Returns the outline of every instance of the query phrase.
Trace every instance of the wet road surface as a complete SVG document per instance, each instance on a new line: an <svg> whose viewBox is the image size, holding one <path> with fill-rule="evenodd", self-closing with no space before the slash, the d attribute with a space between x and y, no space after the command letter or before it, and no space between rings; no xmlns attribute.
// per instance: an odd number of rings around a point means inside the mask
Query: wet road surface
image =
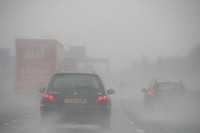
<svg viewBox="0 0 200 133"><path fill-rule="evenodd" d="M183 125L164 122L160 120L150 120L147 118L143 109L143 103L141 100L127 99L126 100L113 98L112 103L112 108L111 123L111 127L109 131L101 131L98 126L86 125L65 125L53 126L45 129L40 127L40 118L39 107L35 107L32 111L30 108L27 112L23 113L20 111L15 112L14 110L7 111L1 112L0 117L0 133L98 133L102 132L117 133L199 133L200 131L199 127L193 127L186 124Z"/></svg>

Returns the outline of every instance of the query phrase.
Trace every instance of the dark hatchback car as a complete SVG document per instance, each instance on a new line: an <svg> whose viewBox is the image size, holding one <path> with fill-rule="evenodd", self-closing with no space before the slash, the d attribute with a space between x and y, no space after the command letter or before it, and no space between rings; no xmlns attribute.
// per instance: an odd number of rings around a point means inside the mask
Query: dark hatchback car
<svg viewBox="0 0 200 133"><path fill-rule="evenodd" d="M110 125L111 105L111 100L109 95L115 93L115 91L111 89L106 91L102 81L98 75L90 73L80 73L58 73L54 75L51 79L47 88L41 88L40 91L43 95L41 99L41 104L40 108L41 116L41 122L43 126L50 123L57 124L61 123L72 124L89 124L100 125L102 129L109 129Z"/></svg>
<svg viewBox="0 0 200 133"><path fill-rule="evenodd" d="M179 105L180 103L184 103L187 98L186 98L188 94L188 91L185 86L182 82L170 82L172 81L164 82L158 82L155 80L153 80L150 84L149 88L147 89L145 88L141 91L145 93L144 97L145 107L147 109L154 109L155 107L160 105L165 107L173 105Z"/></svg>

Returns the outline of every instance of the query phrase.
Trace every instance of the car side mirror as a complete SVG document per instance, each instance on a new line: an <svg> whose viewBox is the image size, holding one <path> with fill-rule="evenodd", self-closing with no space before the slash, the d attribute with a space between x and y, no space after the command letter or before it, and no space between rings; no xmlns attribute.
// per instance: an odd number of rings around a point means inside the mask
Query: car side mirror
<svg viewBox="0 0 200 133"><path fill-rule="evenodd" d="M47 88L40 88L39 91L40 93L44 93L46 89Z"/></svg>
<svg viewBox="0 0 200 133"><path fill-rule="evenodd" d="M147 92L146 88L142 88L142 90L141 91L145 93Z"/></svg>
<svg viewBox="0 0 200 133"><path fill-rule="evenodd" d="M115 90L114 89L111 89L107 90L107 92L109 95L114 94L115 94Z"/></svg>

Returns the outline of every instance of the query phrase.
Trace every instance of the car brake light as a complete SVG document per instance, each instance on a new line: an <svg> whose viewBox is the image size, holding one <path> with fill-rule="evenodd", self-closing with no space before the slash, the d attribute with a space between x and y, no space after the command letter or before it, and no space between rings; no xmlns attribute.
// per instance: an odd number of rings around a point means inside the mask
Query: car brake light
<svg viewBox="0 0 200 133"><path fill-rule="evenodd" d="M97 102L101 102L102 101L107 100L108 96L106 95L100 95L102 96L98 96L96 100Z"/></svg>
<svg viewBox="0 0 200 133"><path fill-rule="evenodd" d="M55 102L55 97L52 95L48 93L45 93L44 96L45 99L51 101L51 102Z"/></svg>

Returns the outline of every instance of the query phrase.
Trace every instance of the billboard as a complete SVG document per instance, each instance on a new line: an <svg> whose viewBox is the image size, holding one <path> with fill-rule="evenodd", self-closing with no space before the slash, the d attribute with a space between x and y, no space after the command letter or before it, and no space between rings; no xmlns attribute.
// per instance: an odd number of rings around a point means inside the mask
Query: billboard
<svg viewBox="0 0 200 133"><path fill-rule="evenodd" d="M63 48L62 46L57 44L57 41L53 40L42 40L34 39L36 40L26 39L17 39L16 42L16 89L18 90L22 90L37 89L40 87L46 87L50 77L59 69L63 66L62 64L64 60L64 58L61 53L64 52ZM57 47L60 46L59 48ZM59 57L58 55L59 52Z"/></svg>

